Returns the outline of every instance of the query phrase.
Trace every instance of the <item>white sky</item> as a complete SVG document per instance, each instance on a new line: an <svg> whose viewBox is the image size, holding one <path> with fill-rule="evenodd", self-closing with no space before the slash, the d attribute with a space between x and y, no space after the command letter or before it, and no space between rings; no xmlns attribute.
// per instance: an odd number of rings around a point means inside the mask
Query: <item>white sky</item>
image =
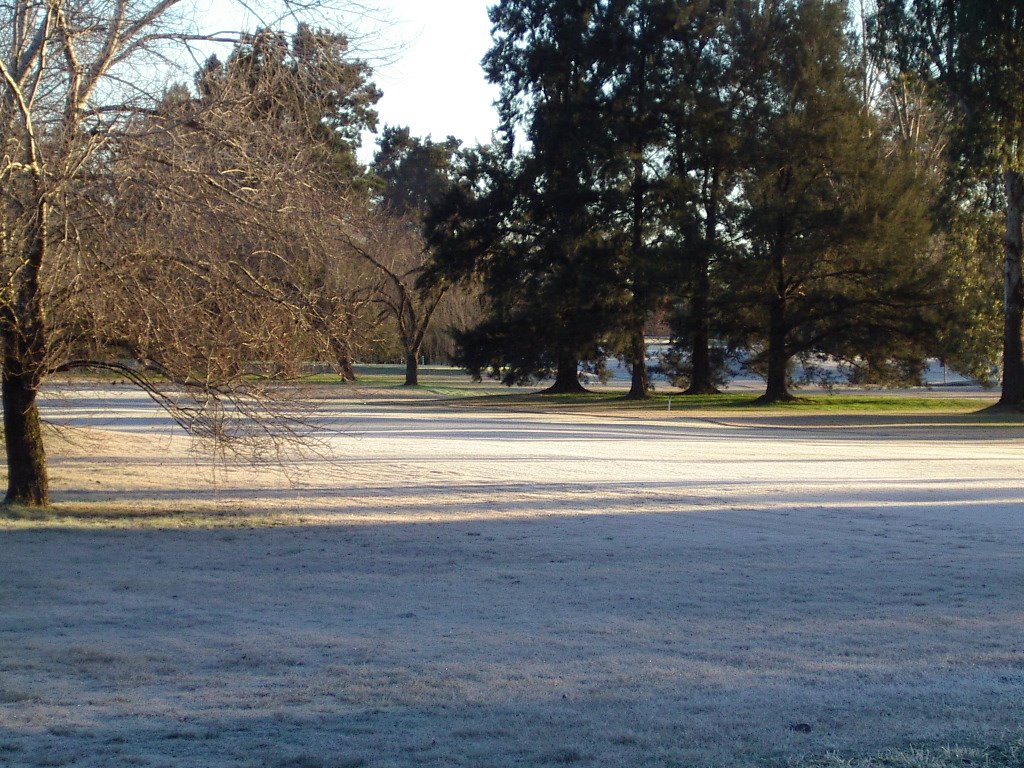
<svg viewBox="0 0 1024 768"><path fill-rule="evenodd" d="M488 142L497 125L497 116L492 104L498 91L485 81L480 61L490 46L490 24L486 10L495 0L375 0L374 4L395 23L380 27L380 44L389 49L386 62L375 65L374 81L384 94L378 105L380 125L408 125L415 136L430 136L439 141L452 134L468 145ZM368 136L360 155L365 161L372 156L374 137Z"/></svg>

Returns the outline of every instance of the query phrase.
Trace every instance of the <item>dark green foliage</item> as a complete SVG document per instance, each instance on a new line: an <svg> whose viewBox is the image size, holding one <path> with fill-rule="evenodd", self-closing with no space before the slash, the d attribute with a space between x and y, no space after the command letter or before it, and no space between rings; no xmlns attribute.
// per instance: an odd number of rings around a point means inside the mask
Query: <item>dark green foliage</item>
<svg viewBox="0 0 1024 768"><path fill-rule="evenodd" d="M874 42L877 54L893 63L900 72L919 75L935 87L935 94L959 113L953 137L955 153L975 168L985 164L995 173L1008 166L1019 168L1024 150L1020 138L1024 133L1024 72L1020 67L1024 26L1024 3L1001 0L879 0L877 16L873 20Z"/></svg>
<svg viewBox="0 0 1024 768"><path fill-rule="evenodd" d="M422 139L412 136L408 127L386 126L381 134L371 170L383 183L380 199L383 206L395 214L423 213L432 205L438 204L451 186L454 173L453 163L461 142L451 135L443 142L434 142L430 138Z"/></svg>
<svg viewBox="0 0 1024 768"><path fill-rule="evenodd" d="M957 200L943 221L942 243L945 272L951 298L951 306L943 319L939 354L951 368L989 384L997 383L1003 336L1003 314L999 299L1003 285L1003 216L998 213L1000 202L991 198L1000 197L999 189L974 189L975 197Z"/></svg>
<svg viewBox="0 0 1024 768"><path fill-rule="evenodd" d="M499 102L505 144L469 158L463 184L436 207L431 217L430 238L437 251L437 274L453 280L472 272L482 277L488 316L479 329L463 338L466 364L476 371L485 368L508 382L522 381L557 370L556 389L576 388L576 363L590 354L612 323L621 301L616 289L618 274L611 252L610 231L600 212L598 146L606 135L601 123L602 82L595 68L597 49L594 37L605 3L531 0L504 0L490 10L496 43L483 62L489 78L502 87ZM526 137L529 149L516 153L517 137Z"/></svg>
<svg viewBox="0 0 1024 768"><path fill-rule="evenodd" d="M936 96L956 115L951 133L951 158L955 161L954 176L969 185L987 177L1001 176L1004 203L1003 358L1001 405L1015 407L1024 405L1024 279L1020 265L1024 241L1021 222L1024 213L1024 69L1021 64L1024 29L1024 3L987 0L880 0L878 13L874 21L874 42L879 55L903 72L915 74L931 85ZM987 226L984 216L978 221L980 230Z"/></svg>
<svg viewBox="0 0 1024 768"><path fill-rule="evenodd" d="M644 336L645 322L663 298L672 279L663 238L666 186L662 153L670 134L661 108L671 97L671 73L669 61L681 23L679 3L662 0L624 0L611 3L611 11L594 32L599 77L603 83L600 102L601 122L608 134L593 147L599 171L600 210L607 223L610 256L616 260L623 305L617 317L617 332L608 336L633 372L629 398L646 398L650 390Z"/></svg>
<svg viewBox="0 0 1024 768"><path fill-rule="evenodd" d="M687 394L718 394L718 389L729 381L729 364L736 361L730 351L719 344L708 344L703 371L698 374L693 359L691 338L693 334L674 324L673 329L675 343L660 355L654 370L668 378L673 385L685 389ZM679 322L678 315L674 322Z"/></svg>
<svg viewBox="0 0 1024 768"><path fill-rule="evenodd" d="M880 131L855 94L848 64L843 3L815 0L739 6L735 22L744 55L737 65L753 74L743 118L746 129L741 180L743 204L742 224L745 246L731 261L727 277L737 308L739 339L761 350L755 361L764 367L768 383L766 400L788 399L787 372L792 358L823 353L850 360L921 357L924 347L913 348L913 341L928 342L928 330L935 328L938 280L934 265L925 255L928 231L926 201L914 167L890 152L880 138Z"/></svg>
<svg viewBox="0 0 1024 768"><path fill-rule="evenodd" d="M669 357L674 370L683 377L688 395L715 393L725 379L723 350L711 342L714 334L722 335L726 326L719 266L737 240L737 184L742 158L740 151L740 110L749 73L738 69L737 35L730 33L731 3L724 0L678 4L677 28L667 59L669 92L663 107L669 132L665 154L666 254L669 265L676 268L671 286L670 319L675 347Z"/></svg>
<svg viewBox="0 0 1024 768"><path fill-rule="evenodd" d="M863 98L865 49L851 34L842 0L559 0L505 0L491 10L496 44L483 63L492 81L500 84L504 145L467 155L462 183L432 208L429 231L437 254L432 280L480 275L486 293L487 319L462 338L465 365L515 383L571 365L602 348L624 357L634 373L631 397L647 395L644 329L654 312L668 308L675 346L668 363L685 376L692 394L711 393L722 380L727 349L752 349L751 367L766 373L769 400L788 398L787 373L793 361L828 356L848 361L860 381L915 381L926 357L972 334L971 370L979 370L981 308L976 298L957 297L931 229L935 158L901 144L898 124Z"/></svg>

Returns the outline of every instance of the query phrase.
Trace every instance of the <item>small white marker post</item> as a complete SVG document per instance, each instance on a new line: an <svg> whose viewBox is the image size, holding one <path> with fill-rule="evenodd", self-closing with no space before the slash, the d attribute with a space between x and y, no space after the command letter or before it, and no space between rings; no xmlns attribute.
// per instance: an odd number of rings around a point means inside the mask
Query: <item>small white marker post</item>
<svg viewBox="0 0 1024 768"><path fill-rule="evenodd" d="M668 398L668 411L671 411L672 398L671 394Z"/></svg>

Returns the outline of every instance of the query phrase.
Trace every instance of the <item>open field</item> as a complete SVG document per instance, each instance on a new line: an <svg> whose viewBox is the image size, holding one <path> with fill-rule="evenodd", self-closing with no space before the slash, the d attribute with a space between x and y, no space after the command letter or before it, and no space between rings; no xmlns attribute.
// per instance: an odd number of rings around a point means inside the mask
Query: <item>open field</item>
<svg viewBox="0 0 1024 768"><path fill-rule="evenodd" d="M378 385L378 389L336 387L319 393L326 455L293 456L283 467L215 467L135 391L117 386L65 387L50 394L45 410L63 429L51 454L56 512L0 518L0 764L14 766L625 766L867 765L865 756L901 749L907 766L984 764L985 754L968 751L912 761L914 748L938 755L947 744L983 747L1017 742L1024 722L1024 426L1019 418L978 418L955 406L887 412L607 410L607 404L443 401ZM997 752L1000 765L1020 764L1015 746Z"/></svg>

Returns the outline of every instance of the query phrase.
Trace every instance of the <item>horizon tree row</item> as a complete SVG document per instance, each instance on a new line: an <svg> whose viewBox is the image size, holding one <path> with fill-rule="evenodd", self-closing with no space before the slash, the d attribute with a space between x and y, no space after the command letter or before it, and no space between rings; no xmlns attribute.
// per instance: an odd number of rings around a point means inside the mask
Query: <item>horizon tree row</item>
<svg viewBox="0 0 1024 768"><path fill-rule="evenodd" d="M623 358L633 371L629 397L646 398L650 389L643 329L656 314L668 315L688 394L716 392L725 350L750 350L749 366L766 376L766 403L790 399L788 375L794 360L823 354L853 363L862 378L888 381L918 375L927 356L939 356L982 374L993 358L992 285L999 268L991 237L991 220L966 222L990 185L954 162L949 114L921 77L912 77L881 42L884 18L874 13L857 27L841 0L502 0L490 10L495 43L483 62L489 79L500 87L501 140L465 153L460 182L429 211L427 236L435 255L424 285L479 279L484 293L484 318L461 336L459 361L478 376L486 372L512 385L554 373L552 392L580 391L576 367L611 352Z"/></svg>

